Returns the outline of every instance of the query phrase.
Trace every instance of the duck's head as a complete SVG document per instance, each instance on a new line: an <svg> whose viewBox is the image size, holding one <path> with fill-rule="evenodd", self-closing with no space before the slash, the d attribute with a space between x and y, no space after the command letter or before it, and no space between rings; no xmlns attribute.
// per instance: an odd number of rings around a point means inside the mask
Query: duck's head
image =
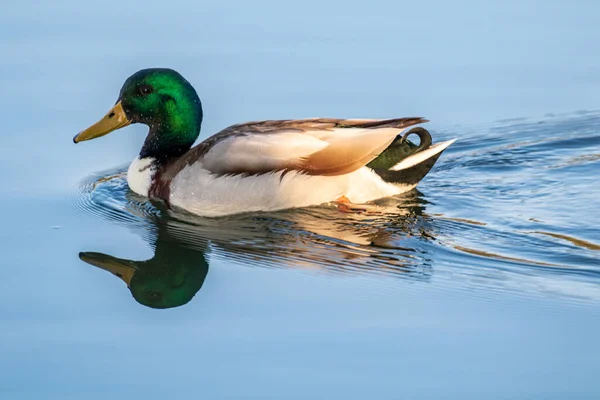
<svg viewBox="0 0 600 400"><path fill-rule="evenodd" d="M162 159L179 156L190 148L199 135L203 115L201 102L195 90L190 83L177 72L171 69L161 68L152 68L138 71L127 79L120 90L119 96L114 107L98 122L76 135L73 139L75 143L100 137L133 123L141 123L150 127L149 132L139 157L153 157L157 159Z"/></svg>

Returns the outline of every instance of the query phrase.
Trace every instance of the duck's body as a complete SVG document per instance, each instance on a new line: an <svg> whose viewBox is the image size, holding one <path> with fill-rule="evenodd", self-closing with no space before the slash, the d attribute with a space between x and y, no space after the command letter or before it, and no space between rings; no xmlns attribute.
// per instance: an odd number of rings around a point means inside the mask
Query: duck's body
<svg viewBox="0 0 600 400"><path fill-rule="evenodd" d="M318 118L298 120L263 121L231 126L191 148L199 133L202 116L200 101L192 87L175 71L162 69L141 70L126 81L116 105L101 121L75 137L76 142L100 136L133 122L141 122L150 126L150 132L139 155L130 166L127 177L130 188L140 195L163 200L168 204L199 215L214 216L253 211L270 211L322 204L340 199L354 203L361 203L398 194L414 188L430 169L441 153L452 141L432 146L424 142L428 136L421 135L421 146L409 148L410 155L398 150L401 146L408 146L399 135L407 128L427 121L421 118L405 118L385 120L347 120Z"/></svg>
<svg viewBox="0 0 600 400"><path fill-rule="evenodd" d="M363 167L351 173L337 176L313 176L293 171L286 172L281 170L262 174L248 175L237 174L218 176L203 167L201 162L186 166L168 182L163 182L158 172L144 167L152 161L135 159L130 166L127 177L130 188L135 192L143 196L162 199L170 205L185 209L196 214L210 216L252 211L270 211L308 206L326 203L344 197L354 203L362 203L375 199L394 195L410 189L415 185L396 185L385 182L369 168Z"/></svg>

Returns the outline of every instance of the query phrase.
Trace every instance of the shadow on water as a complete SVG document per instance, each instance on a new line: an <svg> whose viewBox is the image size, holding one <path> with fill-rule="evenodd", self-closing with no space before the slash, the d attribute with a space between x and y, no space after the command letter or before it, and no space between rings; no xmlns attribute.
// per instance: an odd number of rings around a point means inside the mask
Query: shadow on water
<svg viewBox="0 0 600 400"><path fill-rule="evenodd" d="M188 303L202 286L212 259L249 266L302 269L323 274L353 276L365 274L396 279L405 282L423 282L442 290L462 290L483 289L487 296L508 291L520 295L560 296L575 300L600 301L600 214L597 183L600 159L600 113L588 113L568 118L550 118L544 121L509 121L491 126L438 133L439 137L463 137L447 151L417 191L365 205L365 213L345 213L330 205L272 213L256 213L217 218L204 218L171 210L134 194L128 189L123 168L94 175L84 182L76 203L82 211L125 226L143 237L154 250L154 256L147 261L127 260L83 249L80 258L87 263L110 271L125 281L135 299L146 306L157 308L175 307Z"/></svg>

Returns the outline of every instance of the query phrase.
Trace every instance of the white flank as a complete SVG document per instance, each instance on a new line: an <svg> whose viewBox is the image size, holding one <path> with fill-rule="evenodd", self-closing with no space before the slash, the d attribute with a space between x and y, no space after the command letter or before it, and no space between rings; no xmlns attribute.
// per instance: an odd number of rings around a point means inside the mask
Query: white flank
<svg viewBox="0 0 600 400"><path fill-rule="evenodd" d="M236 175L219 176L209 172L198 162L183 169L172 181L170 203L195 214L206 216L218 216L243 212L262 211L270 211L323 204L345 195L352 203L361 203L398 194L413 188L415 186L403 186L386 183L370 169L365 167L346 175L334 176L313 176L291 171L282 176L282 172L271 173L250 176Z"/></svg>
<svg viewBox="0 0 600 400"><path fill-rule="evenodd" d="M397 171L409 168L422 162L440 153L448 147L458 139L453 139L451 140L435 144L431 146L427 149L419 152L404 159L389 169L393 171Z"/></svg>
<svg viewBox="0 0 600 400"><path fill-rule="evenodd" d="M154 158L150 157L140 159L138 156L131 164L127 173L127 181L131 190L140 195L148 197L148 195L152 180L153 175L155 171L152 165Z"/></svg>

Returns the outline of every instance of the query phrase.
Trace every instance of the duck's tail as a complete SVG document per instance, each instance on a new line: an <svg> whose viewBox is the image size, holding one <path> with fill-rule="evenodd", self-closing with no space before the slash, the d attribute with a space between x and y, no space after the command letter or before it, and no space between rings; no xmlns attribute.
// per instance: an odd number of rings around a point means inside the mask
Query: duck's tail
<svg viewBox="0 0 600 400"><path fill-rule="evenodd" d="M432 145L432 139L430 133L425 128L419 127L414 127L402 136L398 136L386 150L370 163L366 166L372 169L385 181L389 183L405 185L415 185L424 178L434 165L439 158L442 152L452 144L456 139L439 143ZM419 135L420 141L418 146L409 141L407 137L412 134Z"/></svg>

